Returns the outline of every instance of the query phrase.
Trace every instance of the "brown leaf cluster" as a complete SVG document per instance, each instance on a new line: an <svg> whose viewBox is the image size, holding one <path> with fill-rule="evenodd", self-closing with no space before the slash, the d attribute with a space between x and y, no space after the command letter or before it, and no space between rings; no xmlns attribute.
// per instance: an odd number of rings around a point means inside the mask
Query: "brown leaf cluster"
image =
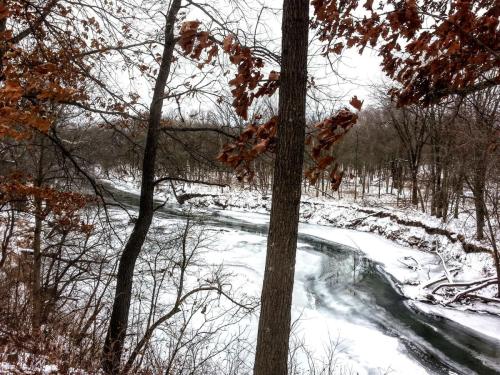
<svg viewBox="0 0 500 375"><path fill-rule="evenodd" d="M312 133L307 137L306 142L311 148L311 155L314 165L305 172L305 176L313 185L323 173L329 169L328 173L330 180L332 189L337 190L342 180L343 172L339 171L339 166L335 163L335 159L331 154L333 145L340 141L356 123L358 118L357 114L346 108L339 111L333 116L326 119L315 125ZM355 96L351 101L351 105L360 111L361 107L361 103Z"/></svg>
<svg viewBox="0 0 500 375"><path fill-rule="evenodd" d="M178 44L182 49L184 54L195 60L200 60L203 51L207 50L207 56L203 62L199 64L200 69L204 64L209 64L218 53L219 48L213 39L210 38L210 34L206 31L199 31L199 28L202 22L196 21L185 21L181 26L179 34L180 34Z"/></svg>
<svg viewBox="0 0 500 375"><path fill-rule="evenodd" d="M183 51L184 55L196 60L200 60L203 51L207 51L207 58L199 65L200 69L204 65L211 62L218 52L220 44L224 53L228 56L231 63L236 66L237 70L233 78L229 80L229 84L232 88L231 92L233 97L233 106L237 114L244 119L248 119L248 110L255 99L267 95L272 96L279 86L279 73L272 70L266 80L262 71L264 67L264 63L262 59L253 55L250 48L242 45L236 41L233 35L226 36L222 42L219 42L206 31L200 31L201 22L197 21L185 21L182 25L180 31L180 35L178 43Z"/></svg>
<svg viewBox="0 0 500 375"><path fill-rule="evenodd" d="M360 2L356 0L337 1L333 0L312 0L314 16L311 26L316 29L319 37L325 44L324 53L341 53L345 47L358 47L361 54L366 46L377 47L383 60L382 67L385 73L400 84L400 88L394 89L390 92L400 106L419 102L425 105L438 101L442 98L452 94L466 94L487 86L491 87L500 83L500 34L498 30L500 15L500 5L499 1L483 0L456 0L451 2L443 0L389 0L375 4L370 0L362 2L364 11L360 12Z"/></svg>
<svg viewBox="0 0 500 375"><path fill-rule="evenodd" d="M18 207L23 207L24 212L37 216L43 220L50 222L51 226L56 227L62 231L77 231L88 234L93 228L84 222L81 218L79 214L82 209L91 203L95 201L95 198L82 194L73 192L60 191L52 187L46 186L39 187L34 185L32 181L21 176L8 176L0 179L0 204L17 204ZM35 200L41 201L41 210L36 210Z"/></svg>
<svg viewBox="0 0 500 375"><path fill-rule="evenodd" d="M219 161L230 166L235 170L238 180L242 181L244 180L251 181L254 175L252 168L252 162L261 155L267 152L274 152L276 145L276 137L278 118L273 117L265 123L259 124L256 120L247 126L235 142L226 144L220 153L217 157Z"/></svg>
<svg viewBox="0 0 500 375"><path fill-rule="evenodd" d="M279 86L279 73L275 71L271 71L267 79L264 82L264 74L261 72L264 66L262 59L252 55L250 48L244 46L234 41L233 36L227 36L224 41L224 50L229 56L230 62L237 66L237 72L234 77L228 82L233 88L231 91L234 99L233 104L237 114L244 119L248 119L248 108L253 104L254 99L265 96L271 96L275 93Z"/></svg>
<svg viewBox="0 0 500 375"><path fill-rule="evenodd" d="M229 81L233 98L233 106L237 114L244 119L248 119L248 110L255 99L266 95L272 96L279 87L280 72L271 71L265 80L263 72L264 62L259 58L252 55L251 49L238 43L232 35L228 35L221 44L223 52L228 55L231 63L237 66L237 71L234 77ZM257 118L246 127L235 142L229 143L224 146L217 158L221 162L228 165L234 169L239 180L251 180L254 175L252 168L252 162L260 156L268 152L274 153L279 119L274 117L263 123L259 123L260 118ZM333 145L340 140L357 121L357 115L347 109L340 111L335 115L315 125L314 141L312 135L307 142L312 145L312 157L315 165L305 172L307 177L313 184L323 172L330 168L329 174L333 189L337 189L342 179L342 174L334 163L333 157L324 154L330 151ZM200 59L201 51L206 49L213 50L214 43L206 32L199 32L200 21L186 21L181 27L179 43L185 55L195 59ZM359 111L364 103L355 96L351 99L350 104ZM335 11L335 6L331 2L323 10L324 17L330 17L330 13ZM337 44L333 49L338 50L343 48L343 44Z"/></svg>
<svg viewBox="0 0 500 375"><path fill-rule="evenodd" d="M0 9L0 21L6 24L4 31L0 32L0 138L7 137L18 139L29 138L34 131L47 132L51 124L54 110L57 104L76 102L83 103L88 99L86 92L86 76L90 68L84 57L83 51L87 46L87 42L71 23L70 11L54 0L49 1L38 11L28 11L23 1L12 0L3 3ZM67 29L58 31L53 34L47 33L48 18L57 16L61 22L67 20ZM16 25L30 31L25 37L18 29L10 29L9 25ZM99 28L97 21L91 21L84 29ZM39 22L40 17L46 22ZM29 38L29 44L24 40Z"/></svg>
<svg viewBox="0 0 500 375"><path fill-rule="evenodd" d="M357 122L358 115L346 108L338 111L335 115L324 120L313 126L313 130L306 139L306 143L311 149L311 158L315 164L305 172L305 176L313 185L327 169L333 190L338 189L342 179L342 173L330 153L334 144L344 137L347 133ZM263 154L275 152L278 133L279 120L276 116L268 121L260 124L256 121L249 124L240 135L236 141L225 145L217 158L221 162L229 166L235 170L239 180L251 180L254 175L252 167L252 162ZM357 97L353 97L350 104L358 110L361 110L362 103Z"/></svg>

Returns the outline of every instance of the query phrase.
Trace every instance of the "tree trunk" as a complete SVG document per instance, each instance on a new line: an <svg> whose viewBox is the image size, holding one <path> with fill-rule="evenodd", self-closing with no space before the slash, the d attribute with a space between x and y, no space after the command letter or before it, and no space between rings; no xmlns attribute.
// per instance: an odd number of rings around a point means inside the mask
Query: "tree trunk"
<svg viewBox="0 0 500 375"><path fill-rule="evenodd" d="M361 168L362 178L361 176L362 192L362 199L364 199L365 192L366 190L365 186L366 182L366 168L364 166Z"/></svg>
<svg viewBox="0 0 500 375"><path fill-rule="evenodd" d="M182 0L174 0L166 17L165 34L165 41L161 64L155 84L153 96L151 103L146 141L143 160L141 189L138 218L121 256L118 270L115 294L111 317L103 351L103 369L106 374L118 374L120 370L120 362L126 334L130 304L135 263L144 243L152 221L154 210L153 198L154 192L155 165L162 112L163 100L167 79L169 75L175 43L174 28L176 17L181 5Z"/></svg>
<svg viewBox="0 0 500 375"><path fill-rule="evenodd" d="M493 249L492 255L496 271L497 279L496 281L497 285L497 297L500 298L500 253L498 249L496 238L496 234L491 221L491 215L486 204L485 200L483 198L483 212L485 217L485 221L487 224L489 232L490 242Z"/></svg>
<svg viewBox="0 0 500 375"><path fill-rule="evenodd" d="M412 181L412 191L411 202L414 206L418 207L418 166L416 166L412 165L411 177Z"/></svg>
<svg viewBox="0 0 500 375"><path fill-rule="evenodd" d="M42 221L41 217L42 205L41 198L36 197L34 201L35 211L35 225L34 230L33 253L33 269L32 292L32 330L34 337L40 333L40 329L42 317L41 272L41 243Z"/></svg>
<svg viewBox="0 0 500 375"><path fill-rule="evenodd" d="M381 168L379 165L378 174L378 196L379 200L381 196L381 189L382 173Z"/></svg>
<svg viewBox="0 0 500 375"><path fill-rule="evenodd" d="M476 236L478 240L484 239L485 216L485 192L486 170L487 157L484 155L478 159L479 161L476 166L474 173L472 190L474 197L475 208L476 218Z"/></svg>
<svg viewBox="0 0 500 375"><path fill-rule="evenodd" d="M42 198L39 196L35 196L34 199L35 219L35 223L33 235L33 259L32 302L32 329L33 335L38 335L40 332L42 321L43 300L42 302L41 275L42 266L41 249L42 221ZM45 145L42 137L41 137L40 147L40 151L37 168L37 175L35 181L35 187L42 188L44 178L43 171L45 160Z"/></svg>
<svg viewBox="0 0 500 375"><path fill-rule="evenodd" d="M443 213L442 210L442 168L441 164L440 151L438 151L438 153L436 157L436 161L435 184L435 193L434 191L435 197L435 210L436 216L437 218L441 218Z"/></svg>
<svg viewBox="0 0 500 375"><path fill-rule="evenodd" d="M475 196L474 203L475 201L476 224L476 236L478 240L483 240L484 238L485 215L484 210L484 190L480 189L476 187L478 190L475 191Z"/></svg>
<svg viewBox="0 0 500 375"><path fill-rule="evenodd" d="M456 200L454 210L454 218L458 219L459 215L459 209L461 197L463 196L463 191L464 169L464 164L460 162L460 166L457 178L456 180L455 189Z"/></svg>
<svg viewBox="0 0 500 375"><path fill-rule="evenodd" d="M273 196L267 247L267 257L261 299L261 308L254 371L254 375L287 375L287 363L291 318L291 309L297 239L306 120L305 113L307 74L307 61L309 14L309 0L285 0L283 4L282 37L282 56L280 86L278 139L274 173Z"/></svg>

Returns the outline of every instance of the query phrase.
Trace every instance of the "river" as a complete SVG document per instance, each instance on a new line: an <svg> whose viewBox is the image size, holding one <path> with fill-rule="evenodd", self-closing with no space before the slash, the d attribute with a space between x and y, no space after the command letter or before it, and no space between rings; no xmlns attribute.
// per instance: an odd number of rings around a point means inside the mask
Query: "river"
<svg viewBox="0 0 500 375"><path fill-rule="evenodd" d="M338 357L346 364L357 364L350 370L356 373L377 374L500 374L500 341L468 328L446 318L425 314L412 307L410 301L400 294L394 282L381 265L367 258L355 248L309 235L300 230L293 302L293 315L301 318L300 331L309 347L320 350L332 336L338 345ZM232 216L218 210L204 210L204 224L219 230L211 258L215 262L221 262L238 276L239 281L247 290L258 294L261 282L266 250L267 216L251 214L259 220L245 220L245 214L240 213ZM182 221L184 214L178 205L166 205L156 213L164 220ZM115 197L132 210L136 210L138 199L135 194L114 190ZM327 231L328 226L318 228Z"/></svg>

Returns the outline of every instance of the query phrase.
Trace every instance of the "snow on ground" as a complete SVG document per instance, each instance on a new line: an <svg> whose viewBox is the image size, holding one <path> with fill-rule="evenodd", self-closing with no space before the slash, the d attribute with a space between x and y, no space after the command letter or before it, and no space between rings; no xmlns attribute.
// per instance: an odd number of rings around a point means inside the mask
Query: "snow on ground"
<svg viewBox="0 0 500 375"><path fill-rule="evenodd" d="M381 236L366 232L301 223L298 232L355 248L372 260L380 264L386 272L396 280L396 286L405 297L416 300L425 299L429 291L421 287L423 283L443 275L443 270L440 259L436 254L402 246ZM481 309L500 316L500 306L480 304L462 305L455 304L453 309L438 305L434 306L426 303L416 303L412 305L424 312L446 317L483 334L483 330L477 329L482 318L487 318L487 330L492 330L498 333L494 337L500 340L500 319L496 316L492 317L488 315L454 310L458 309L467 310ZM260 224L267 223L269 218L266 214L246 213L234 211L221 211L221 214L238 219ZM477 257L475 261L470 261L466 267L476 267L475 278L480 277L485 264L479 261L482 257ZM473 255L485 255L483 254L468 254Z"/></svg>
<svg viewBox="0 0 500 375"><path fill-rule="evenodd" d="M382 265L385 271L395 278L403 287L402 293L409 298L417 298L419 295L417 282L426 276L436 276L441 273L442 269L437 263L438 257L434 254L413 249L401 246L380 236L369 233L339 228L301 223L299 229L299 233L313 236L318 238L352 247L358 250L364 254L369 258ZM264 214L248 213L233 211L220 211L220 214L253 223L262 224L267 224L269 220L269 216Z"/></svg>
<svg viewBox="0 0 500 375"><path fill-rule="evenodd" d="M465 253L461 243L455 239L460 235L469 243L489 248L489 243L474 240L474 224L470 214L465 212L457 219L451 219L446 223L439 219L409 207L401 208L389 206L391 201L387 193L380 199L370 195L360 204L348 199L336 199L321 197L314 197L303 193L300 215L301 222L331 227L357 229L356 231L376 233L400 245L430 252L440 251L449 269L457 268L461 269L455 279L463 281L479 279L495 275L494 264L491 255L486 253ZM201 185L183 184L176 188L176 194L198 194L203 195L186 200L186 205L200 209L220 209L238 212L241 214L232 213L237 218L249 218L251 213L269 214L271 207L271 196L260 191L239 186L229 188ZM444 229L454 233L455 242L443 235L428 234L423 228L402 225L387 217L381 218L362 211L374 208L378 211L391 214L403 220L421 223L431 228ZM108 181L116 186L132 192L138 191L140 185L130 176L123 178L112 177ZM173 203L177 202L170 187L162 186L156 192L157 199ZM483 308L500 314L500 306L490 306L474 301L470 308ZM496 292L494 285L480 292L487 297L493 297ZM422 281L430 279L423 277ZM421 253L417 252L409 256Z"/></svg>
<svg viewBox="0 0 500 375"><path fill-rule="evenodd" d="M459 219L451 219L448 223L411 208L402 209L378 204L376 211L393 215L404 221L417 222L431 228L447 230L454 234L451 239L443 235L429 234L424 228L400 224L388 217L381 218L366 212L366 209L375 209L345 199L317 198L305 194L302 198L300 216L302 223L317 224L331 227L356 229L356 231L376 233L400 245L430 252L439 251L449 269L460 268L455 279L463 281L474 280L496 275L492 256L486 253L466 253L457 237L462 235L468 243L489 248L489 243L476 241L473 237L475 232L468 213ZM236 187L232 189L209 186L184 185L178 188L177 195L197 193L205 196L190 198L185 204L198 208L220 209L241 212L239 218L248 218L250 213L269 213L271 208L271 196L253 190ZM175 204L175 199L170 188L163 187L157 191L157 197ZM472 302L470 307L474 309L479 308L500 312L500 306L493 306L478 302ZM497 291L493 285L480 293L487 297L493 297ZM414 252L408 256L424 256L419 252ZM426 281L430 278L422 276L421 281ZM445 295L439 302L446 302ZM367 199L366 204L375 204ZM407 264L415 262L409 258Z"/></svg>
<svg viewBox="0 0 500 375"><path fill-rule="evenodd" d="M372 232L389 239L384 245L392 250L381 253L372 246L364 246L360 249L375 260L383 264L389 273L403 284L403 293L410 298L422 298L429 292L411 284L420 284L440 275L444 275L443 268L436 261L435 250L439 251L449 269L460 268L455 280L465 281L474 280L495 275L493 260L489 253L465 253L460 242L452 240L442 235L429 234L422 228L402 225L389 218L380 218L361 211L367 208L373 209L375 205L378 211L387 212L403 220L418 222L432 228L445 229L455 233L454 239L459 235L464 236L467 242L488 248L490 244L474 240L474 223L469 213L462 213L458 219L451 219L446 223L439 219L411 208L390 207L387 194L378 200L374 197L365 200L363 204L355 203L348 199L337 199L314 197L304 194L302 199L300 212L301 222L339 228L355 228L357 232ZM233 188L223 188L211 186L189 185L185 184L176 188L176 194L200 194L205 196L190 198L186 204L198 208L222 209L238 219L266 221L266 217L252 214L269 214L271 207L271 196L257 190L239 187ZM484 310L500 315L500 305L492 303L486 304L476 301L466 301L470 310ZM163 187L157 190L157 198L175 204L175 197L169 187ZM329 239L339 243L349 232L327 230ZM493 285L480 292L487 297L494 297L497 288ZM366 240L368 245L377 238L383 240L377 236L359 237L357 241ZM438 302L446 302L448 297L437 295ZM134 185L132 177L122 184L128 186ZM423 251L410 250L409 247L415 248ZM418 272L414 272L409 268L416 268ZM317 229L316 235L323 230ZM404 273L405 267L409 272Z"/></svg>
<svg viewBox="0 0 500 375"><path fill-rule="evenodd" d="M500 320L496 316L468 312L419 302L427 293L421 286L423 282L441 275L443 271L436 254L407 247L411 245L418 247L424 243L431 244L438 239L416 228L405 228L387 218L374 218L358 211L364 206L305 196L301 209L301 224L299 230L301 234L345 245L356 249L375 262L390 276L401 293L414 301L410 302L412 306L426 313L445 317L487 336L500 340ZM339 367L360 374L382 373L413 374L427 374L427 370L410 356L398 337L386 334L365 320L357 318L355 312L363 308L347 295L342 296L342 302L323 296L322 306L317 306L310 290L311 280L317 280L327 255L312 251L311 247L299 241L295 279L293 319L298 319L300 323L295 334L306 339L307 347L314 353L323 352L333 341L338 343L336 357ZM266 239L264 234L246 232L228 227L217 231L217 241L204 255L207 262L213 265L223 265L236 274L233 287L255 297L260 295L265 259ZM216 209L220 215L262 225L268 222L271 203L270 197L255 191L206 187L185 188L183 193L211 194L210 196L191 198L187 205L200 209L205 208ZM465 262L463 274L472 278L489 274L492 268L484 254L466 254L460 249L461 245L439 238L439 246L448 261ZM133 178L109 180L116 188L134 193L140 192ZM158 191L157 198L175 203L172 191ZM339 227L365 217L356 231ZM252 326L251 332L255 335L257 330L257 318L245 322ZM444 226L433 218L423 217L429 225ZM422 214L398 212L401 216L414 218ZM125 222L129 219L121 212L116 218ZM10 372L2 362L0 372ZM317 292L323 291L320 283L315 286ZM331 309L344 310L334 314ZM468 306L457 306L465 311ZM46 373L55 370L49 366ZM250 337L253 343L256 337Z"/></svg>
<svg viewBox="0 0 500 375"><path fill-rule="evenodd" d="M421 291L419 287L419 281L428 276L433 277L441 273L441 269L437 262L437 257L433 254L401 246L382 237L369 233L343 229L333 228L324 229L326 228L313 225L301 225L301 232L331 241L339 243L356 248L364 254L370 259L381 265L385 272L391 275L398 283L401 293L409 298L415 299L420 297Z"/></svg>
<svg viewBox="0 0 500 375"><path fill-rule="evenodd" d="M471 329L499 340L498 335L491 332L500 332L499 306L494 304L484 305L476 302L465 305L455 305L451 308L421 302L429 292L421 286L430 280L443 275L441 260L435 253L427 250L438 248L449 268L462 267L456 280L468 280L493 275L493 266L489 254L466 254L458 241L454 243L444 236L427 234L422 228L406 227L388 218L377 218L361 211L364 206L343 201L335 201L305 196L301 206L301 220L300 233L353 247L380 265L403 295L413 300L410 305L425 313L445 317ZM300 318L300 332L306 332L317 340L308 341L314 348L314 352L320 351L332 337L340 337L349 351L339 354L346 366L350 366L360 373L368 373L375 368L383 372L388 368L395 373L426 373L425 369L410 359L397 338L388 336L368 325L324 312L312 305L311 296L307 289L307 283L319 273L322 255L309 250L299 243L296 278L293 317ZM249 295L259 296L265 259L265 236L234 230L220 232L219 246L209 253L208 259L214 264L223 264L239 275L235 280L235 287L243 288ZM207 194L189 199L185 205L198 209L218 210L220 215L258 224L267 224L271 205L270 196L254 191L239 189L232 190L204 186L179 189L177 195L188 193ZM418 220L436 228L447 227L441 221L418 212L381 208L408 220ZM157 190L156 199L175 204L175 198L170 190ZM113 179L109 182L120 188L132 192L137 190L131 179L118 185ZM498 316L460 311L477 309L488 310ZM355 221L359 222L355 230L342 229ZM256 331L256 319L252 330ZM488 292L494 293L492 287ZM384 348L379 351L373 348Z"/></svg>
<svg viewBox="0 0 500 375"><path fill-rule="evenodd" d="M359 374L384 373L389 369L394 373L428 374L426 369L410 357L397 337L393 337L384 333L363 319L352 319L353 314L333 314L324 309L318 309L308 289L309 282L320 274L322 265L328 259L326 255L311 250L310 246L299 241L293 298L292 320L299 320L294 335L302 339L310 352L319 357L333 343L337 346L335 356L339 373L344 370ZM225 268L234 272L238 276L233 279L234 287L256 297L260 295L265 263L266 237L262 234L255 234L239 230L224 229L217 235L217 242L205 256L213 264L223 264ZM268 221L268 216L256 214L242 215L241 212L222 212L229 217L236 217L254 223L262 224ZM250 341L255 342L258 322L256 318L245 323L252 325ZM345 309L360 308L360 307L346 305ZM332 302L337 308L344 304Z"/></svg>
<svg viewBox="0 0 500 375"><path fill-rule="evenodd" d="M10 362L0 362L0 374L5 375L46 375L56 375L61 373L57 365L51 364L49 360L43 356L37 355L36 356L31 353L15 353L16 360L11 359ZM69 375L91 375L80 369L69 368L65 373Z"/></svg>

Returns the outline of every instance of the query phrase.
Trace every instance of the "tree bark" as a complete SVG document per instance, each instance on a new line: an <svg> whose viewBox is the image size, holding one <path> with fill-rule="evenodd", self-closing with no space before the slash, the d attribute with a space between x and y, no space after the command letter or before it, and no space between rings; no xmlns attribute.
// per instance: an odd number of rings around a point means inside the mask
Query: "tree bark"
<svg viewBox="0 0 500 375"><path fill-rule="evenodd" d="M412 165L411 175L412 183L412 189L411 202L414 206L418 207L418 166L416 166Z"/></svg>
<svg viewBox="0 0 500 375"><path fill-rule="evenodd" d="M42 225L42 198L38 195L34 197L35 221L33 236L33 269L32 292L32 332L34 336L39 335L42 322L42 315L43 305L41 284L42 286L41 275L42 266L41 247ZM43 184L44 175L45 151L45 146L42 138L41 138L39 155L37 169L37 175L34 182L36 187L41 188Z"/></svg>
<svg viewBox="0 0 500 375"><path fill-rule="evenodd" d="M305 112L307 77L307 62L309 10L309 0L285 0L283 4L282 37L282 56L280 86L278 139L273 184L273 195L268 239L266 264L261 299L261 308L254 371L254 375L286 375L291 319L291 308L296 252L305 134Z"/></svg>
<svg viewBox="0 0 500 375"><path fill-rule="evenodd" d="M34 230L33 253L33 270L32 293L32 332L34 336L38 335L40 331L42 316L42 306L41 283L41 243L42 221L40 214L42 207L42 203L40 198L36 197L34 202L35 210L35 225Z"/></svg>
<svg viewBox="0 0 500 375"><path fill-rule="evenodd" d="M476 236L478 240L484 240L484 231L486 214L485 213L485 192L486 170L486 166L487 160L486 156L483 156L477 159L480 161L475 165L472 190L474 197L476 220Z"/></svg>
<svg viewBox="0 0 500 375"><path fill-rule="evenodd" d="M150 106L147 135L143 159L141 189L138 218L122 253L119 264L115 294L111 317L103 351L102 365L106 374L118 374L120 370L120 362L126 334L131 297L134 270L136 261L144 243L152 221L154 210L153 198L154 194L155 166L162 113L162 109L166 84L170 71L175 44L174 29L177 14L181 6L182 0L173 0L166 18L165 33L165 41L161 64L155 84L153 96Z"/></svg>

